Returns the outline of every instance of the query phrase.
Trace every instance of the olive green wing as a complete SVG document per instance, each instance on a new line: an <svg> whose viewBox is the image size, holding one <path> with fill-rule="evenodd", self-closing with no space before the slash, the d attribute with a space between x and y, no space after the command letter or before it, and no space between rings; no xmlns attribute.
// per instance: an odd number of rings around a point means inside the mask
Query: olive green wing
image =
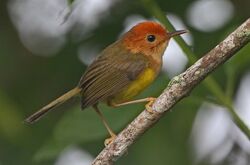
<svg viewBox="0 0 250 165"><path fill-rule="evenodd" d="M112 45L105 50L104 50L102 54L88 67L85 73L81 79L78 86L82 88L82 108L93 105L108 98L121 91L125 87L132 81L136 79L141 72L147 67L147 63L144 57L140 54L131 54L127 51L123 49L119 49L113 45Z"/></svg>

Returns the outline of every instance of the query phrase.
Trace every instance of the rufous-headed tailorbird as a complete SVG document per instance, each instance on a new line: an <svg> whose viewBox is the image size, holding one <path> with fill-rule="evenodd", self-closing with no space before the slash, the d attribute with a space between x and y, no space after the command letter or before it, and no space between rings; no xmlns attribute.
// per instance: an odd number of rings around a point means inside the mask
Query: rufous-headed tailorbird
<svg viewBox="0 0 250 165"><path fill-rule="evenodd" d="M146 107L147 111L152 111L150 108L155 99L156 98L150 97L131 101L132 98L137 95L154 81L161 69L162 65L162 57L170 39L175 36L188 32L184 30L169 32L160 24L152 21L145 21L147 22L142 22L134 26L117 41L105 48L86 70L79 82L77 86L63 95L42 108L30 116L25 121L28 123L34 123L48 112L71 98L80 94L81 100L81 108L84 109L91 105L100 117L111 137L105 140L105 145L109 144L116 136L112 129L108 126L107 122L98 108L98 102L105 102L110 106L116 107L124 105L142 102L147 102Z"/></svg>

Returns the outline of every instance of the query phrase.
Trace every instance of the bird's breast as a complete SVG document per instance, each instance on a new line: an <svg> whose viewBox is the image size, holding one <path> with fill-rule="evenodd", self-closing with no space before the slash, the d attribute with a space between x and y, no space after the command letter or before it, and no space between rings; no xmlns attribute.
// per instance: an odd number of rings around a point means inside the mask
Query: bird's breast
<svg viewBox="0 0 250 165"><path fill-rule="evenodd" d="M147 68L140 74L139 74L138 78L134 80L126 87L120 92L113 96L108 102L112 104L112 103L116 103L116 104L128 101L130 100L137 95L143 90L151 84L155 79L158 74L158 72L157 72L151 68Z"/></svg>

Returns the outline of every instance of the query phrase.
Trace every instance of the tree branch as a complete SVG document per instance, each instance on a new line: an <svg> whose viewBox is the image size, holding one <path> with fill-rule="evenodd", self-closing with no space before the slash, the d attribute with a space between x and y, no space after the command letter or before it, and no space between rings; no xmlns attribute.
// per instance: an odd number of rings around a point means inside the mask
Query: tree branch
<svg viewBox="0 0 250 165"><path fill-rule="evenodd" d="M112 164L127 151L128 147L134 143L140 136L152 126L167 112L178 102L183 98L189 95L193 88L195 87L205 78L213 71L221 65L227 60L231 57L245 45L249 43L250 39L250 18L249 18L223 41L203 57L181 74L177 76L172 79L167 87L161 95L157 99L151 108L156 112L152 114L145 110L134 119L117 137L114 141L105 148L103 150L96 158L92 164L93 165L108 165ZM244 128L247 132L248 139L250 136L249 127Z"/></svg>

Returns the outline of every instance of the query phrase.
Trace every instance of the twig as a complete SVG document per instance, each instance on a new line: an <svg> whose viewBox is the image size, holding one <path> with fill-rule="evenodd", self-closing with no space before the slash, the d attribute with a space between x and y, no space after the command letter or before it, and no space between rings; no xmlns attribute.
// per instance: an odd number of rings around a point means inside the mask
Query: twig
<svg viewBox="0 0 250 165"><path fill-rule="evenodd" d="M157 99L151 108L156 112L152 114L146 111L145 110L134 119L117 137L114 141L105 148L102 151L96 158L92 164L93 165L108 165L112 164L126 152L129 146L133 144L140 136L152 126L163 116L165 112L169 111L173 106L183 98L189 95L193 88L195 87L205 78L213 71L221 65L227 60L231 57L245 45L249 43L250 39L250 18L249 18L223 41L203 57L190 67L183 73L173 78L170 82L168 86L164 91ZM250 137L250 133L248 128L246 127L247 136Z"/></svg>

